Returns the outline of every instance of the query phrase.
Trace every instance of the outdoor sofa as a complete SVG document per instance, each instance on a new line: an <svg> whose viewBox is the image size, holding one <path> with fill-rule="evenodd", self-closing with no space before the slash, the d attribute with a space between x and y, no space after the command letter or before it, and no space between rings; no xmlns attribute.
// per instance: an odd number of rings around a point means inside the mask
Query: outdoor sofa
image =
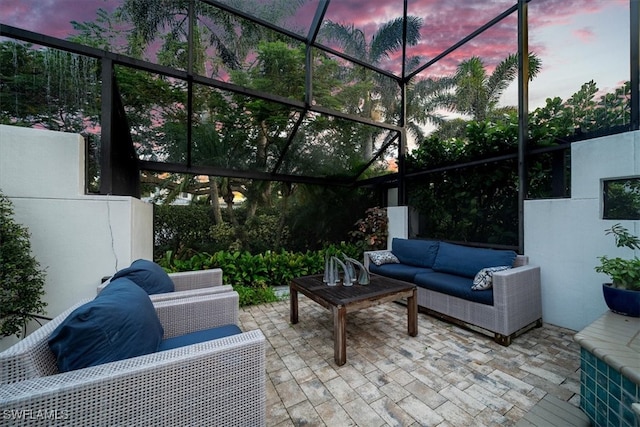
<svg viewBox="0 0 640 427"><path fill-rule="evenodd" d="M393 238L391 251L365 251L364 263L369 272L417 284L417 297L419 309L440 318L493 335L495 342L508 347L514 337L532 327L542 327L540 267L528 264L528 257L509 251L465 246L441 241Z"/></svg>
<svg viewBox="0 0 640 427"><path fill-rule="evenodd" d="M135 315L147 303L157 315L162 332L160 350L165 343L169 343L166 350L153 351L146 354L75 369L68 369L69 351L84 344L58 346L69 336L59 331L72 330L79 323L68 322L89 303L113 297L114 289L119 292L123 282L129 282L127 293L138 287L127 279L122 279L107 286L95 299L80 302L0 354L0 424L10 425L109 426L163 425L198 426L266 425L265 338L260 330L241 332L238 327L238 293L231 291L197 296L172 298L162 294L162 301L153 301L145 293L146 303L133 306ZM143 341L156 332L154 328L137 328L134 321L120 329L136 335L135 339ZM120 345L110 351L118 352L129 347ZM72 361L76 363L83 355L81 349ZM107 327L118 319L107 322L100 318Z"/></svg>

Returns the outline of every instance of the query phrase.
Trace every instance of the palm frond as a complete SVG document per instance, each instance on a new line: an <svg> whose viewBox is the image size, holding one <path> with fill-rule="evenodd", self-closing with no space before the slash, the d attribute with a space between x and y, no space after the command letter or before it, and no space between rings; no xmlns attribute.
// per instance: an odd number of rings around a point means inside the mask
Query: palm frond
<svg viewBox="0 0 640 427"><path fill-rule="evenodd" d="M382 25L373 37L371 43L369 55L369 61L373 64L379 63L381 59L389 57L389 54L402 48L403 38L403 32L404 18L397 18ZM407 34L406 41L407 45L412 46L416 44L420 39L420 29L423 23L422 18L411 16L407 16Z"/></svg>
<svg viewBox="0 0 640 427"><path fill-rule="evenodd" d="M363 32L359 29L355 28L353 24L348 26L330 21L325 21L322 26L319 33L319 39L338 43L344 50L344 52L357 58L364 60L367 56L367 50L365 37Z"/></svg>

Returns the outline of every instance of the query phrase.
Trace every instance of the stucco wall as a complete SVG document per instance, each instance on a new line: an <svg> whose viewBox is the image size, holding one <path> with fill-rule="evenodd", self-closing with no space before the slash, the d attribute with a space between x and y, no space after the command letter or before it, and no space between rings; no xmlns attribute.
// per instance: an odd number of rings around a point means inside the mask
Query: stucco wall
<svg viewBox="0 0 640 427"><path fill-rule="evenodd" d="M602 283L608 281L607 276L595 272L594 268L598 263L598 256L605 255L631 257L631 250L616 248L613 236L605 236L604 230L619 222L635 234L640 233L640 221L602 220L602 179L640 176L640 132L633 132L624 134L590 140L573 144L571 153L572 167L571 181L572 197L568 199L534 200L526 201L524 209L525 252L530 258L530 262L541 266L543 317L545 322L579 331L601 316L607 309L602 294Z"/></svg>
<svg viewBox="0 0 640 427"><path fill-rule="evenodd" d="M101 278L110 275L139 258L153 259L152 205L130 197L84 195L84 142L80 135L0 125L0 189L14 204L15 221L27 227L31 235L32 253L46 271L45 297L48 317L54 317L79 300L94 297ZM0 339L0 351L11 340Z"/></svg>

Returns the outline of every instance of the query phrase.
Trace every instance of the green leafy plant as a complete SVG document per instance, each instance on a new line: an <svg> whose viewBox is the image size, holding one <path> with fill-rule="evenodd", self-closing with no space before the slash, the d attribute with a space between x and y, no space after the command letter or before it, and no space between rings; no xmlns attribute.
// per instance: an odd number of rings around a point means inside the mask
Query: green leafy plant
<svg viewBox="0 0 640 427"><path fill-rule="evenodd" d="M222 268L224 284L232 285L240 296L240 306L243 306L275 301L276 297L273 288L288 285L291 280L296 277L321 273L324 268L325 253L332 255L343 255L362 260L362 249L352 244L342 243L329 245L322 250L301 252L277 251L266 251L260 254L253 255L248 252L232 251L220 251L210 254L203 252L176 253L169 251L156 261L168 272L189 271L216 268Z"/></svg>
<svg viewBox="0 0 640 427"><path fill-rule="evenodd" d="M10 200L0 192L0 332L0 336L21 335L28 321L37 318L37 314L44 314L45 303L41 299L44 294L45 273L31 253L30 236L27 228L15 222L13 218L13 206Z"/></svg>
<svg viewBox="0 0 640 427"><path fill-rule="evenodd" d="M364 250L373 250L386 249L387 245L388 229L388 221L386 208L375 207L365 210L366 215L365 218L359 219L355 224L356 229L349 234L364 246Z"/></svg>
<svg viewBox="0 0 640 427"><path fill-rule="evenodd" d="M624 289L640 291L640 259L636 256L630 259L625 259L620 257L610 258L606 256L599 257L600 265L595 267L596 272L603 273L609 276L612 280L612 286ZM640 249L640 239L636 236L632 235L629 231L618 223L614 225L609 229L605 230L607 235L612 235L614 236L617 247L625 247L633 250Z"/></svg>

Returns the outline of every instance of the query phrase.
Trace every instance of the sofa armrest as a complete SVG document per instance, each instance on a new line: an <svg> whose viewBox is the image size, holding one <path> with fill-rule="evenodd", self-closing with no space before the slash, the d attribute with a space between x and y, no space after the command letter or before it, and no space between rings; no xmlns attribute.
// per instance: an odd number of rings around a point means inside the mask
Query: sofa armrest
<svg viewBox="0 0 640 427"><path fill-rule="evenodd" d="M224 293L154 302L154 306L164 330L164 338L170 338L192 332L208 329L227 324L239 324L239 295L233 291Z"/></svg>
<svg viewBox="0 0 640 427"><path fill-rule="evenodd" d="M62 426L101 425L184 425L189 422L198 425L247 425L264 426L266 422L266 371L265 338L261 331L256 330L232 336L179 348L45 377L34 378L16 383L0 385L0 412L8 424L17 426L50 425Z"/></svg>
<svg viewBox="0 0 640 427"><path fill-rule="evenodd" d="M223 271L219 268L212 269L192 271L174 273L170 273L169 276L172 280L176 291L182 291L194 289L207 288L222 286L223 282Z"/></svg>
<svg viewBox="0 0 640 427"><path fill-rule="evenodd" d="M369 267L370 261L369 254L375 253L379 253L388 252L388 250L378 250L374 251L365 251L364 254L364 260L363 264L367 271L369 271Z"/></svg>
<svg viewBox="0 0 640 427"><path fill-rule="evenodd" d="M499 332L508 335L518 330L516 326L533 322L542 318L541 286L540 281L540 266L526 265L493 273L494 306L500 314L497 318L501 324L497 325Z"/></svg>

